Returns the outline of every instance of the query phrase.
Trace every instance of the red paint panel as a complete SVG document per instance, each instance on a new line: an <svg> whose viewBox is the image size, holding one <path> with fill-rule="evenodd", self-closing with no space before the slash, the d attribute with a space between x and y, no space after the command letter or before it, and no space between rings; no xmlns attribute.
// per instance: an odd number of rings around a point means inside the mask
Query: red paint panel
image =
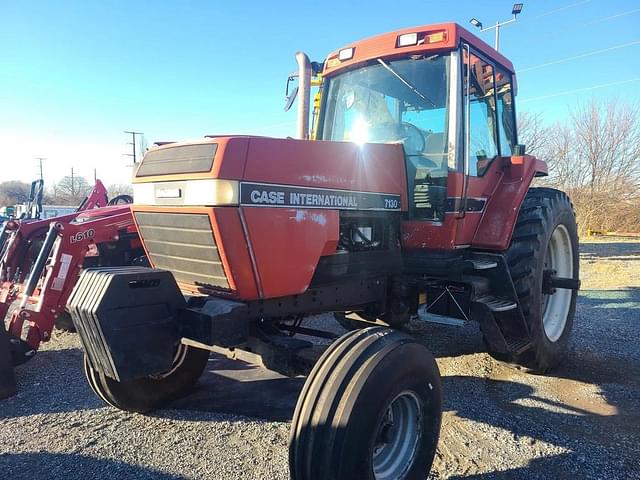
<svg viewBox="0 0 640 480"><path fill-rule="evenodd" d="M290 209L266 207L241 207L241 213L244 217L248 235L248 240L254 259L263 299L303 293L309 285L321 256L334 251L337 245L339 232L339 212L335 210L313 209Z"/></svg>
<svg viewBox="0 0 640 480"><path fill-rule="evenodd" d="M536 172L547 173L547 164L531 156L503 158L504 174L489 200L483 217L472 241L472 247L495 250L505 250L509 245L519 210Z"/></svg>
<svg viewBox="0 0 640 480"><path fill-rule="evenodd" d="M249 141L249 137L233 137L229 138L225 138L215 139L218 143L218 148L212 169L213 177L234 180L238 180L242 179L242 174L244 170Z"/></svg>
<svg viewBox="0 0 640 480"><path fill-rule="evenodd" d="M213 209L214 222L212 222L214 233L223 265L230 284L235 287L235 293L239 298L247 300L255 299L259 297L249 251L245 237L238 209L231 207L221 207Z"/></svg>
<svg viewBox="0 0 640 480"><path fill-rule="evenodd" d="M307 141L301 140L252 137L249 143L244 180L250 181L303 186L396 194L401 195L402 209L407 209L406 175L403 150L400 145L366 144L362 146L347 142Z"/></svg>
<svg viewBox="0 0 640 480"><path fill-rule="evenodd" d="M402 247L405 249L441 249L450 250L454 248L455 235L458 221L453 214L446 214L443 224L425 221L408 221L402 223Z"/></svg>

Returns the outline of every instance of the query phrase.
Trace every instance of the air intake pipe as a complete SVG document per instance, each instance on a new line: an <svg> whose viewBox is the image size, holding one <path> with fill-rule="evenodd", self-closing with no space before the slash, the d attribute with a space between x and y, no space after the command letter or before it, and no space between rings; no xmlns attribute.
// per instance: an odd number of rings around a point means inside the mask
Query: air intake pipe
<svg viewBox="0 0 640 480"><path fill-rule="evenodd" d="M298 102L297 125L298 131L296 136L300 139L309 139L309 123L310 101L310 96L311 78L312 72L311 63L308 56L303 52L296 52L296 59L298 66Z"/></svg>

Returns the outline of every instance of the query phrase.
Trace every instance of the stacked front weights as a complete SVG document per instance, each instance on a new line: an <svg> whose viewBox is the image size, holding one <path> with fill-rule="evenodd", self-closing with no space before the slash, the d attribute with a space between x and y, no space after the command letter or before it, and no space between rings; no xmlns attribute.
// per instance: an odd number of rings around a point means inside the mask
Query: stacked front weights
<svg viewBox="0 0 640 480"><path fill-rule="evenodd" d="M85 371L89 384L97 395L110 405L128 411L147 412L182 394L197 381L206 365L209 352L181 344L176 318L180 308L185 306L185 302L170 272L140 267L89 269L83 272L69 300L68 307L85 349Z"/></svg>

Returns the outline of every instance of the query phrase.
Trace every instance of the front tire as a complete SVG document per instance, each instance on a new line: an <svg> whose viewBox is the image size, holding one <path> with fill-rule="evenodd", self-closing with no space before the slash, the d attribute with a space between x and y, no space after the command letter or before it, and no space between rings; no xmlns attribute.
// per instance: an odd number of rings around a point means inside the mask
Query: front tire
<svg viewBox="0 0 640 480"><path fill-rule="evenodd" d="M442 402L439 371L434 359L427 349L406 334L383 327L371 327L347 333L331 345L316 364L306 382L298 401L292 422L289 451L290 476L294 480L351 480L424 479L431 468L440 432Z"/></svg>
<svg viewBox="0 0 640 480"><path fill-rule="evenodd" d="M195 384L206 367L209 356L209 351L184 345L179 346L172 369L163 374L119 382L93 369L85 354L85 374L89 384L96 395L108 404L125 411L144 413L157 409L168 402L181 396Z"/></svg>
<svg viewBox="0 0 640 480"><path fill-rule="evenodd" d="M531 188L521 207L512 239L511 245L505 254L519 301L530 331L532 345L530 349L510 360L536 372L545 372L559 364L563 359L566 353L575 313L577 290L557 289L554 294L544 290L545 271L556 271L559 277L579 279L579 252L576 219L570 200L564 192L548 188Z"/></svg>

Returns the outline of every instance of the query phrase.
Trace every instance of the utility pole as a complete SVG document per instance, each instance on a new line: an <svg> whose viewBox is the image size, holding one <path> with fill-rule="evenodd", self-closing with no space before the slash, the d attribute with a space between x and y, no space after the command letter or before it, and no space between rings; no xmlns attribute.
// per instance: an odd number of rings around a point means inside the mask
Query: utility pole
<svg viewBox="0 0 640 480"><path fill-rule="evenodd" d="M480 29L480 32L484 32L495 28L495 43L494 47L496 51L499 51L500 35L500 28L506 25L517 21L517 17L521 12L523 8L523 3L517 3L513 5L512 12L512 18L509 20L501 22L497 20L494 26L487 27L483 27L483 23L475 18L471 18L469 22L476 27Z"/></svg>
<svg viewBox="0 0 640 480"><path fill-rule="evenodd" d="M94 184L97 183L97 170L98 169L94 168Z"/></svg>
<svg viewBox="0 0 640 480"><path fill-rule="evenodd" d="M72 166L71 169L71 194L72 196L75 194L74 189L74 170Z"/></svg>
<svg viewBox="0 0 640 480"><path fill-rule="evenodd" d="M133 157L133 162L134 166L137 162L136 151L136 135L143 135L143 133L141 132L129 131L124 131L125 134L129 134L132 135L132 142L127 142L127 144L132 145L132 153L130 154L124 154L131 157Z"/></svg>
<svg viewBox="0 0 640 480"><path fill-rule="evenodd" d="M43 160L47 160L46 159L45 157L35 157L35 159L39 161L39 166L40 180L43 180Z"/></svg>

